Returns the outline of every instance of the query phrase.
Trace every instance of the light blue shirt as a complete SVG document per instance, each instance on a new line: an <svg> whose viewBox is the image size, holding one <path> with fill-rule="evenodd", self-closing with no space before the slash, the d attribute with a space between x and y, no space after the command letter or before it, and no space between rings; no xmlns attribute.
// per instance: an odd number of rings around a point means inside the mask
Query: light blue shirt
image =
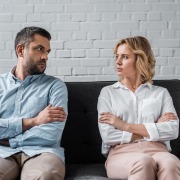
<svg viewBox="0 0 180 180"><path fill-rule="evenodd" d="M45 74L35 75L30 76L26 77L24 81L21 81L15 77L12 73L14 69L10 72L5 74L0 75L0 139L9 139L10 147L0 145L0 157L5 158L19 152L23 152L31 157L37 154L44 152L49 152L53 153L57 155L64 161L64 149L60 145L63 130L66 122L59 122L61 121L39 125L32 128L23 132L22 129L22 118L32 118L36 117L39 113L41 111L50 104L53 106L63 107L67 114L67 89L65 83L59 79Z"/></svg>

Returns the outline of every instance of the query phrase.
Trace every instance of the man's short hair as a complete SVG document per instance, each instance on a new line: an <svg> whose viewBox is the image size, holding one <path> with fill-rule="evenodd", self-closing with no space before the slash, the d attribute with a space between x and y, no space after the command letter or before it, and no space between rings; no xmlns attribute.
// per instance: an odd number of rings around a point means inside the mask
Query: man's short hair
<svg viewBox="0 0 180 180"><path fill-rule="evenodd" d="M16 53L16 48L18 44L21 44L25 46L28 46L30 42L32 42L34 39L34 35L37 34L42 36L48 39L49 40L51 40L51 36L49 32L48 31L44 29L39 27L31 26L32 27L27 27L23 28L20 32L18 32L16 36L14 45L15 51ZM16 55L17 57L17 52Z"/></svg>

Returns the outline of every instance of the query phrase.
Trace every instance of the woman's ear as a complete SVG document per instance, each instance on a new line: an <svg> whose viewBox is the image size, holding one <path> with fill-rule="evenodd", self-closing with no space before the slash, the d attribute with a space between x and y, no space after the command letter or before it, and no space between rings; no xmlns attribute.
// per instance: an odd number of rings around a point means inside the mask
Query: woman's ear
<svg viewBox="0 0 180 180"><path fill-rule="evenodd" d="M20 44L19 43L16 47L16 52L18 57L23 57L24 55L24 45Z"/></svg>

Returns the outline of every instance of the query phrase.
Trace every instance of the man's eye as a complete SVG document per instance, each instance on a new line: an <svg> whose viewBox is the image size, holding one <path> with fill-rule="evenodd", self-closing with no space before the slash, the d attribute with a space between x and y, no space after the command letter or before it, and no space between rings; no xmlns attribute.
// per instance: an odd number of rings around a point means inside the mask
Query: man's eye
<svg viewBox="0 0 180 180"><path fill-rule="evenodd" d="M115 55L115 59L117 60L119 56L117 55Z"/></svg>
<svg viewBox="0 0 180 180"><path fill-rule="evenodd" d="M38 46L37 50L42 52L43 50L43 48L39 47Z"/></svg>

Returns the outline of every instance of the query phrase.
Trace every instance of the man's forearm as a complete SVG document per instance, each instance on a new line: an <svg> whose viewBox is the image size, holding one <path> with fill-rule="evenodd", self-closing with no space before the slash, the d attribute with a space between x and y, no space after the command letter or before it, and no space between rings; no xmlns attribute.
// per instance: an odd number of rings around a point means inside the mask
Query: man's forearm
<svg viewBox="0 0 180 180"><path fill-rule="evenodd" d="M31 118L27 119L29 118L25 118L23 119L22 120L22 130L25 131L37 125L35 123L35 118Z"/></svg>

